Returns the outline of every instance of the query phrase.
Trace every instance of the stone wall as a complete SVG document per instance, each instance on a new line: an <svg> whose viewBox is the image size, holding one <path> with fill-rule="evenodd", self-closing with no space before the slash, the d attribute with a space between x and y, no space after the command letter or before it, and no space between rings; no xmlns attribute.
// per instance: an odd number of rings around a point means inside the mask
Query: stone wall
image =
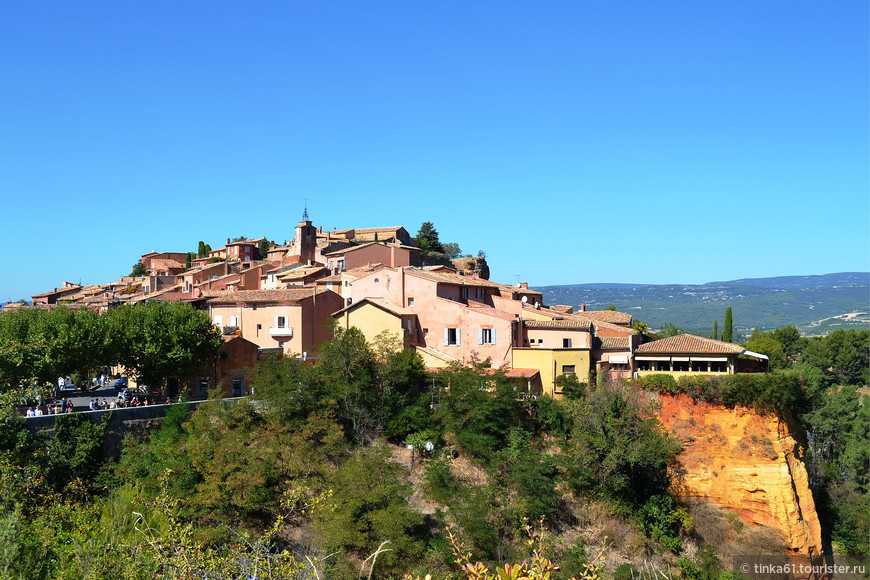
<svg viewBox="0 0 870 580"><path fill-rule="evenodd" d="M77 412L77 414L83 414L95 422L101 421L108 416L108 421L104 439L103 448L106 457L116 458L120 455L123 439L128 434L138 438L146 435L162 421L169 405L151 405L145 406L124 408L111 410L87 411ZM30 430L36 432L45 432L53 438L57 415L47 415L40 417L26 418L26 427ZM186 403L177 403L173 405L187 405L192 411L204 401L193 401Z"/></svg>

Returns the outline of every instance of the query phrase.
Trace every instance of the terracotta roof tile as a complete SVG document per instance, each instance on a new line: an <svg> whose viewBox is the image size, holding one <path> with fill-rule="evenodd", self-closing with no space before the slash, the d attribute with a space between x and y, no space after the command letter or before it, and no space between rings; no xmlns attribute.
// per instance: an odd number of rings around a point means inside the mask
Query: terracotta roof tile
<svg viewBox="0 0 870 580"><path fill-rule="evenodd" d="M586 331L591 330L592 326L591 322L587 320L561 320L541 321L524 319L523 323L526 328L539 329L559 329L582 330Z"/></svg>
<svg viewBox="0 0 870 580"><path fill-rule="evenodd" d="M636 354L671 354L675 353L696 354L740 354L746 350L743 346L688 334L682 334L640 345L636 350Z"/></svg>
<svg viewBox="0 0 870 580"><path fill-rule="evenodd" d="M630 349L630 339L627 337L596 337L593 343L593 347L597 349L608 350L618 349L623 350Z"/></svg>
<svg viewBox="0 0 870 580"><path fill-rule="evenodd" d="M425 271L414 268L407 268L405 273L421 278L441 283L445 283L468 286L499 288L500 285L480 278L445 272Z"/></svg>
<svg viewBox="0 0 870 580"><path fill-rule="evenodd" d="M452 302L466 307L479 313L501 319L512 321L516 319L515 315L489 306L472 301L468 301L467 305L460 302ZM450 300L448 299L442 299L443 300Z"/></svg>
<svg viewBox="0 0 870 580"><path fill-rule="evenodd" d="M632 316L629 314L616 311L606 310L601 310L599 311L574 311L574 315L582 316L593 319L614 324L631 324Z"/></svg>
<svg viewBox="0 0 870 580"><path fill-rule="evenodd" d="M314 296L315 292L319 293L323 291L310 287L303 288L272 290L245 290L233 292L224 291L211 298L211 302L217 304L229 304L243 302L297 302ZM203 291L203 295L206 296L206 291Z"/></svg>
<svg viewBox="0 0 870 580"><path fill-rule="evenodd" d="M398 316L413 316L414 312L410 310L394 304L383 298L365 298L347 306L332 315L336 316L348 310L354 309L365 303L369 303L375 306Z"/></svg>

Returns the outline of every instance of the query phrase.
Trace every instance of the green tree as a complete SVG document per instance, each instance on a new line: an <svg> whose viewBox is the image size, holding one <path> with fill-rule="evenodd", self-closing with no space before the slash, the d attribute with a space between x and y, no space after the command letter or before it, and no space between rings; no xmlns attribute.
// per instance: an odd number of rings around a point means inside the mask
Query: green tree
<svg viewBox="0 0 870 580"><path fill-rule="evenodd" d="M143 263L137 261L133 266L129 277L141 277L147 275L148 271Z"/></svg>
<svg viewBox="0 0 870 580"><path fill-rule="evenodd" d="M667 433L649 408L645 408L637 392L626 386L607 383L591 391L584 398L571 402L574 418L571 481L579 488L630 507L638 508L654 495L667 494L669 485L668 465L680 450L680 444Z"/></svg>
<svg viewBox="0 0 870 580"><path fill-rule="evenodd" d="M121 364L141 382L153 386L159 386L168 377L188 378L203 372L211 361L221 343L219 331L211 322L206 312L195 309L188 304L151 302L143 304L127 305L111 310L107 313L116 361Z"/></svg>
<svg viewBox="0 0 870 580"><path fill-rule="evenodd" d="M107 329L103 317L89 309L70 309L62 306L48 311L34 308L21 309L0 315L0 384L17 385L26 381L40 385L55 382L58 376L90 372L111 361Z"/></svg>
<svg viewBox="0 0 870 580"><path fill-rule="evenodd" d="M445 253L444 248L440 242L438 233L434 226L431 222L424 222L421 226L415 239L416 243L420 247L422 257L432 253Z"/></svg>
<svg viewBox="0 0 870 580"><path fill-rule="evenodd" d="M719 340L718 325L718 320L714 320L712 339L717 340Z"/></svg>
<svg viewBox="0 0 870 580"><path fill-rule="evenodd" d="M732 309L730 306L726 308L725 314L723 331L722 340L725 342L732 342L733 336L733 326Z"/></svg>
<svg viewBox="0 0 870 580"><path fill-rule="evenodd" d="M449 258L453 259L458 258L462 256L462 252L459 244L453 242L443 243L443 251L445 255Z"/></svg>
<svg viewBox="0 0 870 580"><path fill-rule="evenodd" d="M784 350L782 346L776 339L774 333L770 332L764 333L755 328L749 340L746 344L746 348L751 351L760 353L768 356L771 368L776 369L783 369L786 365L786 358Z"/></svg>
<svg viewBox="0 0 870 580"><path fill-rule="evenodd" d="M790 325L785 327L777 328L773 333L773 337L781 344L785 357L789 360L794 360L806 346L808 344L808 340L800 334L796 327Z"/></svg>
<svg viewBox="0 0 870 580"><path fill-rule="evenodd" d="M267 256L269 251L276 245L264 238L259 243L258 251L260 259L265 259Z"/></svg>
<svg viewBox="0 0 870 580"><path fill-rule="evenodd" d="M655 335L659 338L664 338L685 334L685 330L682 329L671 323L665 323L662 327Z"/></svg>
<svg viewBox="0 0 870 580"><path fill-rule="evenodd" d="M197 256L199 258L205 257L208 255L208 251L206 249L206 245L203 241L199 241L198 245Z"/></svg>

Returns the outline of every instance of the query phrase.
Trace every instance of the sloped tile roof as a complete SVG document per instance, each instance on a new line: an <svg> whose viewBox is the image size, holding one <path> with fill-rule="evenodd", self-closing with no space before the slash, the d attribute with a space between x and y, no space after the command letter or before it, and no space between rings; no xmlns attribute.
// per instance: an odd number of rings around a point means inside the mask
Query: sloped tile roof
<svg viewBox="0 0 870 580"><path fill-rule="evenodd" d="M346 311L354 309L366 303L369 303L388 312L398 316L412 316L415 314L413 311L394 304L383 298L365 298L357 302L355 302L336 312L333 316L337 316Z"/></svg>
<svg viewBox="0 0 870 580"><path fill-rule="evenodd" d="M601 310L599 311L574 311L574 315L582 316L593 319L614 324L631 324L632 316L629 314L616 311L606 310Z"/></svg>
<svg viewBox="0 0 870 580"><path fill-rule="evenodd" d="M515 315L489 306L472 301L468 301L467 305L460 302L456 302L450 301L461 306L462 306L479 313L501 319L511 321L516 319Z"/></svg>
<svg viewBox="0 0 870 580"><path fill-rule="evenodd" d="M635 354L740 354L746 350L740 345L687 334L682 334L639 345Z"/></svg>
<svg viewBox="0 0 870 580"><path fill-rule="evenodd" d="M458 274L445 272L425 271L414 268L407 268L405 273L421 278L440 283L446 283L458 285L484 287L495 288L499 288L500 285L477 277L469 276L462 276Z"/></svg>
<svg viewBox="0 0 870 580"><path fill-rule="evenodd" d="M211 302L217 304L228 304L244 302L297 302L314 296L315 292L319 293L323 291L310 287L287 289L273 290L245 290L233 292L223 291L211 298ZM205 297L206 293L204 290L203 294Z"/></svg>
<svg viewBox="0 0 870 580"><path fill-rule="evenodd" d="M611 350L615 349L622 350L630 349L630 339L626 337L596 337L593 342L593 348L605 350Z"/></svg>
<svg viewBox="0 0 870 580"><path fill-rule="evenodd" d="M537 329L554 329L577 330L582 330L586 331L591 330L592 326L591 322L587 320L572 320L574 319L545 321L529 320L527 319L522 322L526 328Z"/></svg>

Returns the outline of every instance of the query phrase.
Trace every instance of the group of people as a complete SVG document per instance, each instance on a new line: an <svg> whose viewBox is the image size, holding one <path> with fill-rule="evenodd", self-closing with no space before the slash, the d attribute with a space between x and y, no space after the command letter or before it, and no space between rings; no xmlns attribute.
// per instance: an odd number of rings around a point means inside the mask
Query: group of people
<svg viewBox="0 0 870 580"><path fill-rule="evenodd" d="M109 404L104 397L101 402L98 398L95 398L90 401L88 406L89 410L99 410L112 409L116 408L116 403L114 399Z"/></svg>
<svg viewBox="0 0 870 580"><path fill-rule="evenodd" d="M38 417L46 414L51 415L65 413L71 413L74 409L73 403L65 398L60 402L46 405L46 411L44 414L41 405L37 405L29 407L26 412L26 417Z"/></svg>

